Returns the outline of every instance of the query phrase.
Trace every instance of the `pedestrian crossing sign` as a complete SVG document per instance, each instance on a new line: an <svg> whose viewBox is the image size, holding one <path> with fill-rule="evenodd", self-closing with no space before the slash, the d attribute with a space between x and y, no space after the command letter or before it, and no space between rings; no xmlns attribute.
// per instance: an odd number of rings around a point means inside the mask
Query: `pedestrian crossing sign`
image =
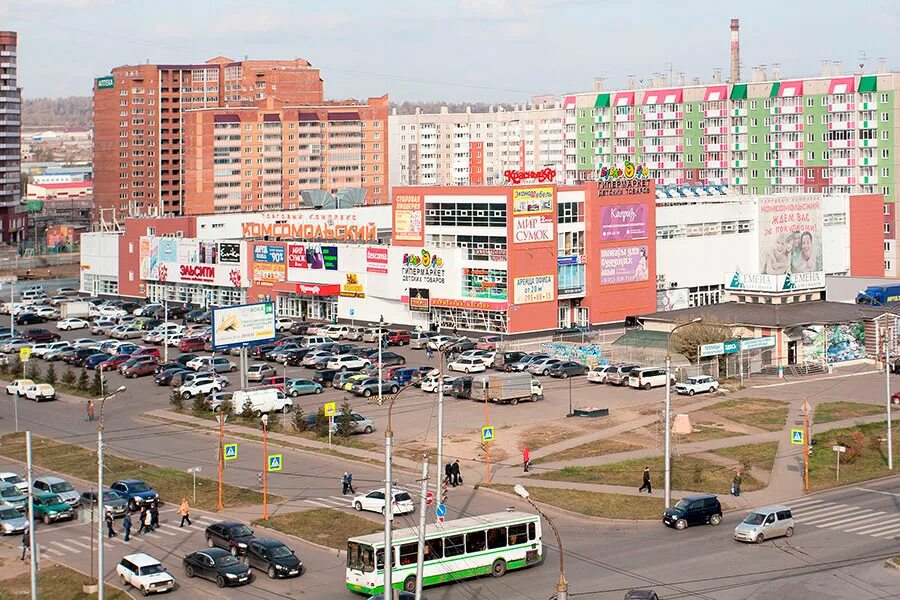
<svg viewBox="0 0 900 600"><path fill-rule="evenodd" d="M336 415L337 411L336 410L336 402L329 402L324 404L323 411L324 409L324 416L328 417L332 417Z"/></svg>
<svg viewBox="0 0 900 600"><path fill-rule="evenodd" d="M232 443L230 444L224 444L224 460L228 461L237 459L238 455L238 443Z"/></svg>
<svg viewBox="0 0 900 600"><path fill-rule="evenodd" d="M791 429L791 445L804 445L803 429Z"/></svg>
<svg viewBox="0 0 900 600"><path fill-rule="evenodd" d="M493 426L486 426L482 428L482 441L485 442L494 441L494 430Z"/></svg>
<svg viewBox="0 0 900 600"><path fill-rule="evenodd" d="M283 464L283 454L274 454L272 455L268 455L267 459L268 472L281 471Z"/></svg>

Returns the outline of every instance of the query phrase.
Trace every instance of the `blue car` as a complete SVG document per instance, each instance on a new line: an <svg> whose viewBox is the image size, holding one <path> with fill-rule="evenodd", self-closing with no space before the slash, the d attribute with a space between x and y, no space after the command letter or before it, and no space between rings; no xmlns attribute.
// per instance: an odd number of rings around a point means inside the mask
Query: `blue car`
<svg viewBox="0 0 900 600"><path fill-rule="evenodd" d="M284 389L285 394L292 397L296 397L301 395L320 394L322 391L322 385L313 381L304 379L291 379L286 382Z"/></svg>
<svg viewBox="0 0 900 600"><path fill-rule="evenodd" d="M104 362L113 356L111 354L101 352L90 356L84 361L84 367L88 369L95 369L100 363Z"/></svg>
<svg viewBox="0 0 900 600"><path fill-rule="evenodd" d="M140 480L133 479L116 481L109 488L117 493L128 502L129 509L133 511L138 510L140 507L151 504L154 500L158 500L159 494L144 482Z"/></svg>
<svg viewBox="0 0 900 600"><path fill-rule="evenodd" d="M420 380L421 376L419 368L402 368L394 371L391 377L392 380L403 386L414 384Z"/></svg>
<svg viewBox="0 0 900 600"><path fill-rule="evenodd" d="M131 343L126 343L118 346L116 352L120 354L127 354L131 355L141 349L141 347L135 344Z"/></svg>

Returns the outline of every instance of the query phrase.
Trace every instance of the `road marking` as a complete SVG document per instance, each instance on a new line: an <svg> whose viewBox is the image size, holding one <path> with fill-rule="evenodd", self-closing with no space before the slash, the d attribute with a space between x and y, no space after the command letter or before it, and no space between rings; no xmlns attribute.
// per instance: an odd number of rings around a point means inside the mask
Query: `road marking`
<svg viewBox="0 0 900 600"><path fill-rule="evenodd" d="M792 502L791 505L792 509L799 507L809 506L816 504L820 504L824 501L818 499L812 498L808 498L806 499L802 499L798 501Z"/></svg>
<svg viewBox="0 0 900 600"><path fill-rule="evenodd" d="M192 523L194 521L205 523L208 525L213 524L218 522L217 520L206 517L199 517L195 519L192 519Z"/></svg>
<svg viewBox="0 0 900 600"><path fill-rule="evenodd" d="M886 535L892 535L900 532L900 526L894 526L882 531L869 534L873 537L878 537Z"/></svg>
<svg viewBox="0 0 900 600"><path fill-rule="evenodd" d="M896 517L881 522L878 526L874 526L870 523L859 527L854 527L844 531L858 533L861 535L865 535L878 530L882 528L895 525L900 524L900 518Z"/></svg>
<svg viewBox="0 0 900 600"><path fill-rule="evenodd" d="M332 508L333 504L320 502L313 500L308 499L303 501L307 502L307 503L322 507L328 508Z"/></svg>
<svg viewBox="0 0 900 600"><path fill-rule="evenodd" d="M876 490L865 488L854 488L860 491L879 494L888 495L896 497L900 497L900 493L888 492L886 491Z"/></svg>
<svg viewBox="0 0 900 600"><path fill-rule="evenodd" d="M49 543L62 549L68 552L75 553L79 552L78 551L78 550L60 542L54 541L50 541Z"/></svg>
<svg viewBox="0 0 900 600"><path fill-rule="evenodd" d="M161 528L155 531L155 533L157 533L169 536L178 536L178 533L165 530Z"/></svg>
<svg viewBox="0 0 900 600"><path fill-rule="evenodd" d="M72 544L81 548L85 550L91 550L91 547L88 545L71 539L66 541L71 544Z"/></svg>
<svg viewBox="0 0 900 600"><path fill-rule="evenodd" d="M856 521L861 521L870 520L876 518L880 518L880 516L886 514L882 511L875 512L870 512L867 514L857 517L841 518L823 522L819 522L815 527L832 527L832 523L834 523L833 527L836 529L840 529Z"/></svg>
<svg viewBox="0 0 900 600"><path fill-rule="evenodd" d="M835 515L852 511L859 510L859 507L851 506L834 505L832 506L819 509L815 509L808 512L803 512L798 516L794 515L794 519L804 520L821 518L825 516Z"/></svg>
<svg viewBox="0 0 900 600"><path fill-rule="evenodd" d="M834 517L842 511L834 511L831 515L825 516L818 516L809 521L805 521L807 525L816 525L822 523L840 522L846 518L850 518L848 514L840 517ZM868 509L861 509L860 514L872 512Z"/></svg>
<svg viewBox="0 0 900 600"><path fill-rule="evenodd" d="M43 546L39 546L40 552L53 554L59 556L65 556L64 552L57 550L51 547Z"/></svg>

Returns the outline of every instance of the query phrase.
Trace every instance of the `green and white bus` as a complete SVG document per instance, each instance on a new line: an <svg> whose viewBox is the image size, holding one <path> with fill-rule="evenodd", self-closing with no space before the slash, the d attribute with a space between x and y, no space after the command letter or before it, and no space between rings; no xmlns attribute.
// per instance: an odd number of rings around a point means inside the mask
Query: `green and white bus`
<svg viewBox="0 0 900 600"><path fill-rule="evenodd" d="M521 512L502 512L432 524L427 527L423 571L423 587L490 574L497 578L503 576L507 570L523 568L541 563L543 559L540 516ZM384 533L378 533L348 539L346 583L349 590L370 595L382 593L384 586ZM393 532L392 567L392 586L396 589L415 591L418 541L418 528L405 528Z"/></svg>

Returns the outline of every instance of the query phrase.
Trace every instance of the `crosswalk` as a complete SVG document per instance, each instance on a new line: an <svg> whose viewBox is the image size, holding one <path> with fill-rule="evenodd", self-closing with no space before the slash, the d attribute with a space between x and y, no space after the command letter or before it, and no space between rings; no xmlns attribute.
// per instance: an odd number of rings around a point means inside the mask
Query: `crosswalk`
<svg viewBox="0 0 900 600"><path fill-rule="evenodd" d="M829 529L887 540L900 539L900 513L893 511L881 511L857 506L825 501L814 498L807 498L791 503L791 509L795 522L807 526Z"/></svg>
<svg viewBox="0 0 900 600"><path fill-rule="evenodd" d="M299 503L319 508L351 508L353 495L348 495L344 496L336 495L334 496L330 496L310 498L300 499Z"/></svg>

